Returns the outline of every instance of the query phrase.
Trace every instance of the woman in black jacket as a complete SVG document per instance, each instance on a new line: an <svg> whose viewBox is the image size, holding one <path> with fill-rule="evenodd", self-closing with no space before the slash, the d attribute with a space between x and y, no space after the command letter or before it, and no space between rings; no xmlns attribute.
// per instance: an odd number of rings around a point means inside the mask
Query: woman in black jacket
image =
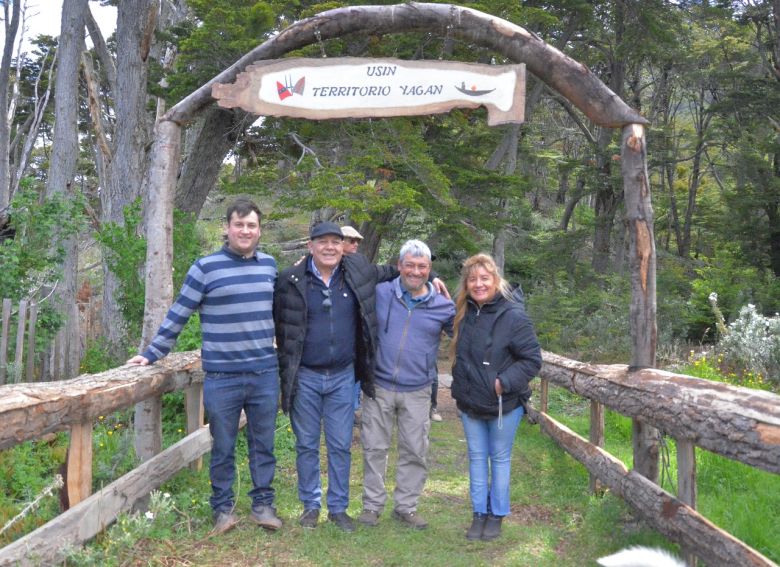
<svg viewBox="0 0 780 567"><path fill-rule="evenodd" d="M522 305L514 300L507 282L502 278L492 257L486 254L477 254L464 261L456 303L452 394L460 411L468 448L473 522L466 534L468 540L492 540L500 535L502 518L509 513L509 495L511 452L515 434L524 413L524 404L530 397L529 381L535 377L541 367L541 351L531 322Z"/></svg>

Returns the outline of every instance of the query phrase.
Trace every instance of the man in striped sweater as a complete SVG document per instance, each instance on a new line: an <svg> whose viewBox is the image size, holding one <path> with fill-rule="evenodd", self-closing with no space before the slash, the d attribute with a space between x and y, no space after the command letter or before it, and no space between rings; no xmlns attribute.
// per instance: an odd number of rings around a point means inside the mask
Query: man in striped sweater
<svg viewBox="0 0 780 567"><path fill-rule="evenodd" d="M204 403L213 440L210 467L212 494L210 500L215 522L213 533L220 534L232 529L238 521L234 508L235 449L241 411L245 412L247 419L246 433L249 450L249 465L253 488L248 493L252 500L251 520L267 530L278 530L282 524L274 507L274 490L271 485L275 474L274 435L279 393L279 376L277 356L273 345L274 325L272 314L273 291L278 272L274 258L257 250L260 233L260 209L249 199L238 199L226 209L226 242L222 249L197 261L191 266L179 295L151 343L142 354L132 357L127 364L148 365L166 356L174 345L179 334L193 312L199 310L202 332L202 365L206 375L204 386Z"/></svg>

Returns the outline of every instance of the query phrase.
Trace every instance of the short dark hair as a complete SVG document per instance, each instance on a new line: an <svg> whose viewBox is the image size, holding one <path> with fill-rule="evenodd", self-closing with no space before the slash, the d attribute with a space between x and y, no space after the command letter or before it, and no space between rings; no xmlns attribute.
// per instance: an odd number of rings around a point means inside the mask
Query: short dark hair
<svg viewBox="0 0 780 567"><path fill-rule="evenodd" d="M255 202L247 198L239 198L234 201L231 204L228 208L226 214L226 221L229 225L233 214L235 212L240 219L254 212L257 214L259 221L262 215L259 208Z"/></svg>

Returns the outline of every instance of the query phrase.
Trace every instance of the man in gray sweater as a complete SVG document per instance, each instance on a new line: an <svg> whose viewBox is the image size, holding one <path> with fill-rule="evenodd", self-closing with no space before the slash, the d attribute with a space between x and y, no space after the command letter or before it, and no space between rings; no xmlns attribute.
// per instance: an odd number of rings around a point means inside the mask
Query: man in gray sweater
<svg viewBox="0 0 780 567"><path fill-rule="evenodd" d="M409 240L401 247L398 264L399 278L376 285L377 345L375 373L375 399L364 398L361 428L361 439L364 450L364 478L363 511L358 521L364 525L377 526L387 498L385 483L388 451L395 422L398 427L398 457L393 517L405 525L418 529L426 529L427 523L417 512L417 504L427 477L428 436L430 428L430 390L437 369L436 361L442 331L451 335L455 311L453 302L438 293L428 281L431 269L431 252L426 244L418 240Z"/></svg>

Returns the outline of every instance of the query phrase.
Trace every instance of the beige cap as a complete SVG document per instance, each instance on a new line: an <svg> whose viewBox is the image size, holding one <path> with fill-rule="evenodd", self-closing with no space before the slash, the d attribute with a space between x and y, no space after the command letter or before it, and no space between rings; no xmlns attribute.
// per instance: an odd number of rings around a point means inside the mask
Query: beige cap
<svg viewBox="0 0 780 567"><path fill-rule="evenodd" d="M342 226L341 229L344 238L354 238L360 240L364 238L356 229L351 226Z"/></svg>

